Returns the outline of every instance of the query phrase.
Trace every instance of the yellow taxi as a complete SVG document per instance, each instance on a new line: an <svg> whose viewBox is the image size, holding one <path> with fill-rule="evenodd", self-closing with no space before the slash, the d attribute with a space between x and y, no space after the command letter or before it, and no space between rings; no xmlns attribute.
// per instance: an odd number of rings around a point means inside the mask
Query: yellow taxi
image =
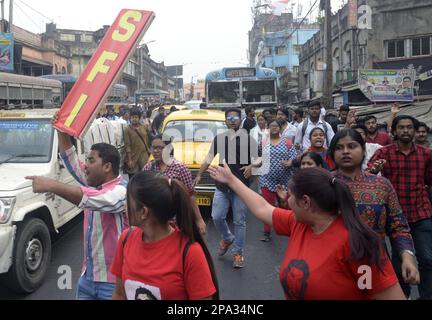
<svg viewBox="0 0 432 320"><path fill-rule="evenodd" d="M183 110L187 109L187 106L181 105L174 105L168 104L163 106L165 110L165 114L166 116L169 112L172 106L175 106L177 110ZM150 115L150 119L153 123L153 121L159 113L159 109L157 106L152 112L151 117Z"/></svg>
<svg viewBox="0 0 432 320"><path fill-rule="evenodd" d="M167 136L171 137L174 151L174 157L186 165L191 171L194 180L209 150L215 136L228 130L225 123L225 113L221 111L205 110L184 110L175 112L167 116L162 127L162 133ZM214 181L207 172L202 175L200 183L195 187L197 204L200 206L211 207L214 192L216 187ZM217 155L211 164L218 164L219 160Z"/></svg>

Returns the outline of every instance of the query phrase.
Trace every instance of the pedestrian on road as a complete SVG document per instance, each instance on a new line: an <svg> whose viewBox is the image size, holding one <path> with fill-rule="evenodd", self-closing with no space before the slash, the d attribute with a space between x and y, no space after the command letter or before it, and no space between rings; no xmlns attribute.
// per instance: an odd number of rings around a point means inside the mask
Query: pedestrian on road
<svg viewBox="0 0 432 320"><path fill-rule="evenodd" d="M352 129L345 129L338 132L333 139L332 143L329 150L332 157L335 160L338 170L335 175L336 178L345 182L348 186L355 200L357 209L363 221L381 237L384 247L386 235L388 236L392 245L392 251L399 256L402 263L393 268L400 269L402 274L404 283L411 285L418 285L420 278L416 265L414 253L415 252L414 245L406 217L404 215L395 191L390 181L383 177L363 172L362 165L366 150L365 143L361 135L356 131Z"/></svg>
<svg viewBox="0 0 432 320"><path fill-rule="evenodd" d="M140 172L133 177L129 184L127 194L127 202L128 214L132 227L123 233L118 241L112 268L112 272L117 278L113 299L118 300L150 299L155 300L202 300L217 299L219 294L215 269L209 252L195 222L194 213L189 200L189 195L183 184L176 179L172 179L153 172ZM171 221L176 217L176 224Z"/></svg>
<svg viewBox="0 0 432 320"><path fill-rule="evenodd" d="M127 127L125 131L124 140L126 152L127 168L127 172L129 176L129 179L131 179L133 175L142 170L142 169L147 162L149 157L150 152L149 145L148 132L146 126L140 122L142 116L142 112L138 108L134 108L131 112L131 123Z"/></svg>
<svg viewBox="0 0 432 320"><path fill-rule="evenodd" d="M263 173L259 178L259 187L264 198L267 201L272 205L277 206L277 196L276 189L277 185L289 186L287 185L294 171L293 169L284 165L285 161L291 160L297 157L300 151L295 148L289 138L282 136L282 122L279 120L269 124L269 129L270 135L268 139L264 140L262 146L263 164L261 168ZM264 242L269 242L271 239L271 226L264 223L264 230L263 235L260 240Z"/></svg>
<svg viewBox="0 0 432 320"><path fill-rule="evenodd" d="M120 159L120 154L114 146L103 143L96 144L92 146L85 165L79 161L75 148L71 142L71 138L68 134L58 131L60 156L65 166L70 173L81 186L68 185L45 177L26 177L33 181L33 192L38 193L53 193L84 209L84 240L83 269L78 285L77 298L81 300L107 300L111 298L115 282L115 277L109 269L112 263L117 241L124 229L128 227L128 218L125 210L127 182L119 175ZM57 113L52 122L56 123Z"/></svg>
<svg viewBox="0 0 432 320"><path fill-rule="evenodd" d="M307 150L311 146L310 135L313 128L319 127L324 130L326 139L326 147L328 147L334 135L334 132L330 124L325 121L321 118L321 103L318 101L313 101L309 104L308 109L309 117L304 120L297 128L295 139L295 144L300 144L303 150Z"/></svg>
<svg viewBox="0 0 432 320"><path fill-rule="evenodd" d="M312 300L332 299L336 300L349 299L405 299L393 269L377 234L362 222L356 210L354 200L347 186L339 180L334 178L326 170L315 168L304 169L294 174L289 187L290 194L289 205L293 211L276 208L248 188L230 172L229 166L212 167L208 170L213 178L220 183L224 183L234 190L258 219L272 226L278 234L291 237L280 270L280 281L287 299ZM371 282L367 285L361 282L366 273Z"/></svg>
<svg viewBox="0 0 432 320"><path fill-rule="evenodd" d="M208 154L205 159L194 181L194 185L198 184L202 175L208 168L216 155L219 154L220 166L225 159L234 173L248 188L252 172L254 160L259 161L258 156L258 146L255 140L248 134L246 130L240 128L241 120L241 110L237 108L229 108L225 114L226 124L229 130L216 136L213 141ZM222 238L219 244L218 255L222 256L228 251L229 247L233 244L231 251L233 258L233 268L244 268L244 247L246 232L246 221L247 207L234 190L222 184L216 183L216 189L213 200L212 216L216 229ZM234 230L234 236L231 232L226 221L229 208L230 206L233 212Z"/></svg>
<svg viewBox="0 0 432 320"><path fill-rule="evenodd" d="M151 143L151 153L154 159L147 163L142 170L145 171L150 171L159 173L169 178L178 180L183 183L190 196L190 202L195 215L195 221L201 234L204 236L206 232L206 225L203 219L198 206L196 202L194 186L193 185L192 176L190 170L182 163L173 157L175 156L168 151L172 150L172 145L170 139L164 139L163 135L156 135Z"/></svg>
<svg viewBox="0 0 432 320"><path fill-rule="evenodd" d="M373 174L379 172L391 182L395 189L403 211L409 223L418 261L421 281L419 287L420 299L432 299L432 206L428 192L432 184L432 153L430 149L414 144L415 133L420 123L412 116L402 115L396 117L392 124L392 133L396 141L378 150L367 165ZM395 267L401 265L400 256L396 253L393 257ZM404 291L408 297L411 290L410 286L403 285ZM396 270L402 284L403 278L400 272Z"/></svg>

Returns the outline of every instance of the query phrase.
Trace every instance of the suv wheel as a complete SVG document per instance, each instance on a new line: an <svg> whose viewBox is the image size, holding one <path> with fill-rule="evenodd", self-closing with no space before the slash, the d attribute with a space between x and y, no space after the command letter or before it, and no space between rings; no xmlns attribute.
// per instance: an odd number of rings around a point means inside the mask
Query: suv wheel
<svg viewBox="0 0 432 320"><path fill-rule="evenodd" d="M36 290L43 282L51 257L51 240L49 230L45 223L40 219L32 218L25 221L18 229L13 252L14 262L11 267L8 274L7 284L14 292L28 294Z"/></svg>

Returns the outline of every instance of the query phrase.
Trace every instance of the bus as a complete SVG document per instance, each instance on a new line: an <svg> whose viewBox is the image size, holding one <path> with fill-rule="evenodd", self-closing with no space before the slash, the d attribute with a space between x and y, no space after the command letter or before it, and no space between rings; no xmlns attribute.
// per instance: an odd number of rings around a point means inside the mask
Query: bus
<svg viewBox="0 0 432 320"><path fill-rule="evenodd" d="M62 85L60 81L29 76L0 72L0 109L31 108L55 108L60 106L63 100Z"/></svg>
<svg viewBox="0 0 432 320"><path fill-rule="evenodd" d="M62 102L63 102L68 94L71 90L78 78L75 76L71 74L54 74L50 75L44 75L39 77L39 78L55 80L60 81L62 85L62 90L63 98Z"/></svg>
<svg viewBox="0 0 432 320"><path fill-rule="evenodd" d="M206 108L215 109L222 109L232 107L241 107L252 106L255 108L262 108L273 107L277 105L277 75L275 71L267 68L251 67L237 67L235 68L225 68L213 71L207 74L206 79L206 95L207 99Z"/></svg>

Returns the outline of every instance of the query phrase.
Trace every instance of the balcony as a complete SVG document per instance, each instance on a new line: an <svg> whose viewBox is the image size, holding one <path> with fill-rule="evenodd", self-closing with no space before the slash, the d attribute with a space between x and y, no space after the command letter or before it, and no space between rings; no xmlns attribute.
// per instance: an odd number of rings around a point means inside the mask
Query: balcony
<svg viewBox="0 0 432 320"><path fill-rule="evenodd" d="M358 71L356 70L338 70L340 71L336 71L336 85L339 86L347 85L356 83L358 79Z"/></svg>

